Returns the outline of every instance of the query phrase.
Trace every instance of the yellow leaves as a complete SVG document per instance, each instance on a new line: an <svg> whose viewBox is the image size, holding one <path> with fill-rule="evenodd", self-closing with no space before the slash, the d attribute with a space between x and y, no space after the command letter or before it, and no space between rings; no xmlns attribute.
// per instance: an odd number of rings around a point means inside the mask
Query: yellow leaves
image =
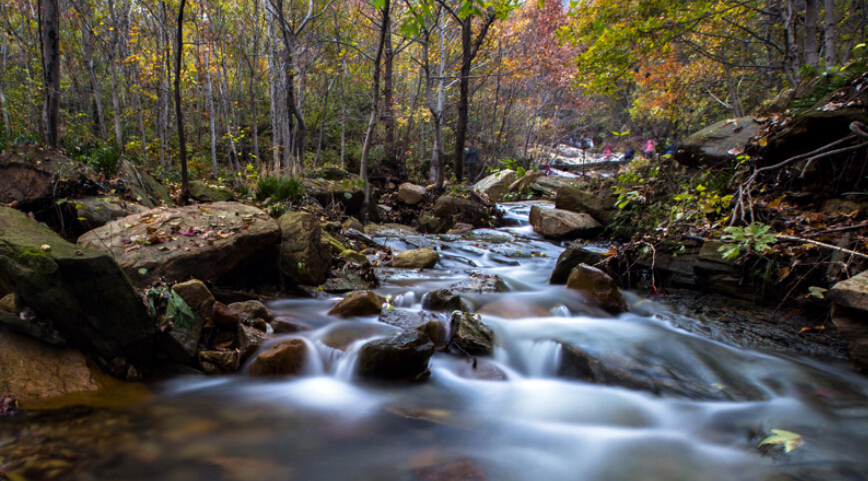
<svg viewBox="0 0 868 481"><path fill-rule="evenodd" d="M787 453L804 445L804 440L799 434L789 431L777 429L770 429L773 435L765 438L760 442L759 446L768 445L782 445L784 448L784 452Z"/></svg>

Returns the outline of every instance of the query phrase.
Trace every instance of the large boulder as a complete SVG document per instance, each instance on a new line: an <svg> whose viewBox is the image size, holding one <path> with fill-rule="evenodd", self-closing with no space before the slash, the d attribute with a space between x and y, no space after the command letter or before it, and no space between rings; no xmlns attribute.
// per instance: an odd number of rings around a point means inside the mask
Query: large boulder
<svg viewBox="0 0 868 481"><path fill-rule="evenodd" d="M160 207L122 219L89 232L79 238L78 243L81 247L112 253L135 286L141 288L152 284L162 277L171 282L193 277L206 281L231 280L231 276L259 266L258 261L273 254L280 237L278 225L260 209L233 202L219 202L207 206L197 205L175 208Z"/></svg>
<svg viewBox="0 0 868 481"><path fill-rule="evenodd" d="M285 278L294 284L318 286L324 282L327 277L332 255L332 247L328 239L322 236L322 230L318 219L312 214L305 212L289 212L280 217L279 222L282 239L280 254L280 269Z"/></svg>
<svg viewBox="0 0 868 481"><path fill-rule="evenodd" d="M278 343L258 355L251 365L249 374L254 377L298 375L303 368L308 349L306 343L300 339L290 339Z"/></svg>
<svg viewBox="0 0 868 481"><path fill-rule="evenodd" d="M832 287L826 295L834 304L832 312L832 319L842 338L847 342L850 356L857 370L868 373L868 270L854 277L840 282Z"/></svg>
<svg viewBox="0 0 868 481"><path fill-rule="evenodd" d="M51 397L68 394L96 391L119 382L112 379L102 372L75 349L55 347L27 337L0 329L0 393L13 393L17 397L24 400Z"/></svg>
<svg viewBox="0 0 868 481"><path fill-rule="evenodd" d="M88 230L97 228L116 220L148 210L147 208L141 205L131 203L112 195L107 196L93 197L86 197L74 200L79 222Z"/></svg>
<svg viewBox="0 0 868 481"><path fill-rule="evenodd" d="M426 188L422 186L410 183L402 183L398 189L398 199L404 203L413 206L419 204L427 197L428 193Z"/></svg>
<svg viewBox="0 0 868 481"><path fill-rule="evenodd" d="M189 184L189 191L192 198L200 202L213 202L230 201L234 199L234 195L232 191L226 188L209 185L202 181L191 181Z"/></svg>
<svg viewBox="0 0 868 481"><path fill-rule="evenodd" d="M492 202L499 202L508 191L510 184L516 180L516 175L515 171L509 169L505 169L484 178L475 184L473 188L477 192L481 194L487 195Z"/></svg>
<svg viewBox="0 0 868 481"><path fill-rule="evenodd" d="M391 338L375 340L364 345L360 350L358 355L357 366L359 376L364 378L396 380L417 380L423 378L429 373L428 368L429 361L436 349L426 334L416 331L401 333Z"/></svg>
<svg viewBox="0 0 868 481"><path fill-rule="evenodd" d="M96 176L95 172L83 163L74 161L59 152L29 145L20 145L8 148L0 154L0 203L14 206L25 211L36 210L53 204L56 193L63 190L67 184L78 182Z"/></svg>
<svg viewBox="0 0 868 481"><path fill-rule="evenodd" d="M581 214L564 210L541 207L535 204L530 211L529 219L534 231L544 236L559 239L593 238L601 232L603 227L600 223L588 214Z"/></svg>
<svg viewBox="0 0 868 481"><path fill-rule="evenodd" d="M304 182L305 191L307 195L313 198L324 207L335 205L343 207L346 214L355 217L361 217L364 200L363 182L359 176L335 167L330 167L312 173Z"/></svg>
<svg viewBox="0 0 868 481"><path fill-rule="evenodd" d="M759 132L760 124L752 117L742 117L735 119L729 119L718 122L691 135L680 145L673 157L677 162L690 167L707 166L735 159L745 148L749 140Z"/></svg>
<svg viewBox="0 0 868 481"><path fill-rule="evenodd" d="M118 172L118 176L125 181L131 192L133 199L149 208L164 206L173 207L174 203L166 187L148 173L136 167L126 160L122 160L119 165Z"/></svg>
<svg viewBox="0 0 868 481"><path fill-rule="evenodd" d="M155 330L154 323L127 277L112 257L104 252L96 252L65 241L16 210L0 206L0 296L14 293L41 317L49 320L72 345L94 356L106 366L112 363L119 368L129 362L146 364L151 361Z"/></svg>
<svg viewBox="0 0 868 481"><path fill-rule="evenodd" d="M399 268L430 268L434 267L439 259L439 253L431 248L421 248L404 251L400 253L389 262L389 266Z"/></svg>
<svg viewBox="0 0 868 481"><path fill-rule="evenodd" d="M468 354L489 355L493 352L495 337L493 331L479 319L479 316L469 313L459 312L457 311L452 313L450 320L450 328L451 334L449 345L453 345Z"/></svg>
<svg viewBox="0 0 868 481"><path fill-rule="evenodd" d="M451 226L458 222L462 222L477 226L484 226L488 217L488 213L484 206L477 202L467 198L444 195L438 198L433 208L434 215L440 218L446 226Z"/></svg>
<svg viewBox="0 0 868 481"><path fill-rule="evenodd" d="M555 199L555 208L578 213L585 213L590 215L595 219L605 225L611 224L618 212L615 198L596 195L576 187L563 187L558 190Z"/></svg>
<svg viewBox="0 0 868 481"><path fill-rule="evenodd" d="M572 271L567 281L567 287L573 289L588 293L598 302L601 307L607 311L614 313L619 313L627 310L626 302L619 290L613 279L601 270L594 267L583 264L579 264Z"/></svg>

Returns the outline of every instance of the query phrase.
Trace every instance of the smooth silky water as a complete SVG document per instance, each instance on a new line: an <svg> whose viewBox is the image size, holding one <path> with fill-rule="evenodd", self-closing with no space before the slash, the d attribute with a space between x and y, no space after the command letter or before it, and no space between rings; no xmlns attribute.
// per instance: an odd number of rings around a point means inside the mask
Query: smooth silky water
<svg viewBox="0 0 868 481"><path fill-rule="evenodd" d="M127 408L35 416L10 428L0 422L0 446L33 442L33 436L45 436L43 447L65 453L67 464L58 479L115 480L373 480L462 479L515 480L851 480L868 479L868 379L852 373L849 365L728 346L676 329L671 322L678 313L632 294L633 313L612 317L601 314L578 293L547 282L561 248L542 240L526 225L528 204L506 204L507 216L519 220L518 227L481 232L480 241L427 236L379 239L396 249L430 244L442 251L437 270L387 272L380 293L391 296L396 309L420 309L424 292L458 283L473 271L499 275L511 289L505 294L463 294L470 310L498 300L510 307L534 304L550 315L515 319L484 315L499 341L492 359L480 359L478 370L499 371L506 381L475 379L471 360L461 355L437 352L430 363L431 378L418 384L370 383L354 377L355 354L364 343L399 331L373 317L344 321L325 315L337 300L283 300L269 304L274 312L310 325L313 329L290 337L302 337L311 349L303 377L263 381L248 378L245 367L239 374L215 378L187 377L160 384L153 399ZM703 401L680 395L597 385L558 377L566 345L615 359L631 360L662 373L691 373L695 388L749 393L749 402L734 394L730 400ZM772 428L793 431L804 437L804 445L786 454L764 452L757 444ZM434 478L419 469L469 460L473 467L465 477ZM323 338L344 334L348 340L344 352L324 345Z"/></svg>

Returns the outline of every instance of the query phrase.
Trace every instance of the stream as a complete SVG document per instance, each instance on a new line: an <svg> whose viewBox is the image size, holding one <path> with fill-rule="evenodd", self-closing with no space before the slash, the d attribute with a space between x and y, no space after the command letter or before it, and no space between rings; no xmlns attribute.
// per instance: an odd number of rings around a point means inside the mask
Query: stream
<svg viewBox="0 0 868 481"><path fill-rule="evenodd" d="M399 384L362 381L354 376L355 355L364 343L400 331L373 316L342 321L325 313L341 298L280 300L268 305L277 314L313 328L287 337L302 337L310 348L303 376L281 380L253 380L245 372L221 377L183 377L151 386L155 394L146 400L115 408L72 407L57 411L30 411L0 423L0 459L5 467L16 462L28 479L122 480L517 480L854 480L868 479L868 378L853 373L850 364L738 347L709 340L675 327L692 319L663 305L627 292L631 312L613 317L594 307L579 293L547 282L562 247L540 239L526 223L530 203L503 204L515 227L475 231L469 236L421 236L377 238L394 249L434 246L442 253L437 268L422 271L382 269L380 294L391 296L395 309L419 310L425 292L454 285L475 272L499 275L510 289L504 293L461 293L469 312L493 303L501 315L481 314L498 338L494 356L477 360L455 353L436 352L430 363L431 376L423 383ZM595 384L562 376L569 345L631 373L641 372L651 387ZM774 428L799 434L804 444L785 454L781 445L758 445ZM341 339L344 351L327 346L325 340Z"/></svg>

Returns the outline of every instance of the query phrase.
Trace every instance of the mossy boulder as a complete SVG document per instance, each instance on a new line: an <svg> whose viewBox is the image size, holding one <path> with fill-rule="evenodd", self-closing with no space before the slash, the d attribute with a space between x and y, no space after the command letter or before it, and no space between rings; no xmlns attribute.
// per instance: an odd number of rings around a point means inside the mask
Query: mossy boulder
<svg viewBox="0 0 868 481"><path fill-rule="evenodd" d="M49 320L71 345L96 358L106 367L110 362L122 367L127 361L138 364L151 362L155 330L154 323L129 280L112 256L107 253L93 251L67 242L18 211L0 205L0 296L15 293L42 318Z"/></svg>
<svg viewBox="0 0 868 481"><path fill-rule="evenodd" d="M234 195L232 191L222 187L212 186L200 181L193 181L189 183L189 189L191 197L200 202L213 202L230 201L234 199Z"/></svg>
<svg viewBox="0 0 868 481"><path fill-rule="evenodd" d="M333 248L328 237L324 236L318 219L312 214L305 212L289 212L280 217L278 222L282 237L280 253L280 270L286 280L296 285L306 285L317 286L325 282L329 271Z"/></svg>
<svg viewBox="0 0 868 481"><path fill-rule="evenodd" d="M133 199L149 208L153 208L161 205L171 207L175 205L166 187L155 178L146 172L136 167L128 161L125 160L120 162L118 170L118 176L126 182L130 189Z"/></svg>

